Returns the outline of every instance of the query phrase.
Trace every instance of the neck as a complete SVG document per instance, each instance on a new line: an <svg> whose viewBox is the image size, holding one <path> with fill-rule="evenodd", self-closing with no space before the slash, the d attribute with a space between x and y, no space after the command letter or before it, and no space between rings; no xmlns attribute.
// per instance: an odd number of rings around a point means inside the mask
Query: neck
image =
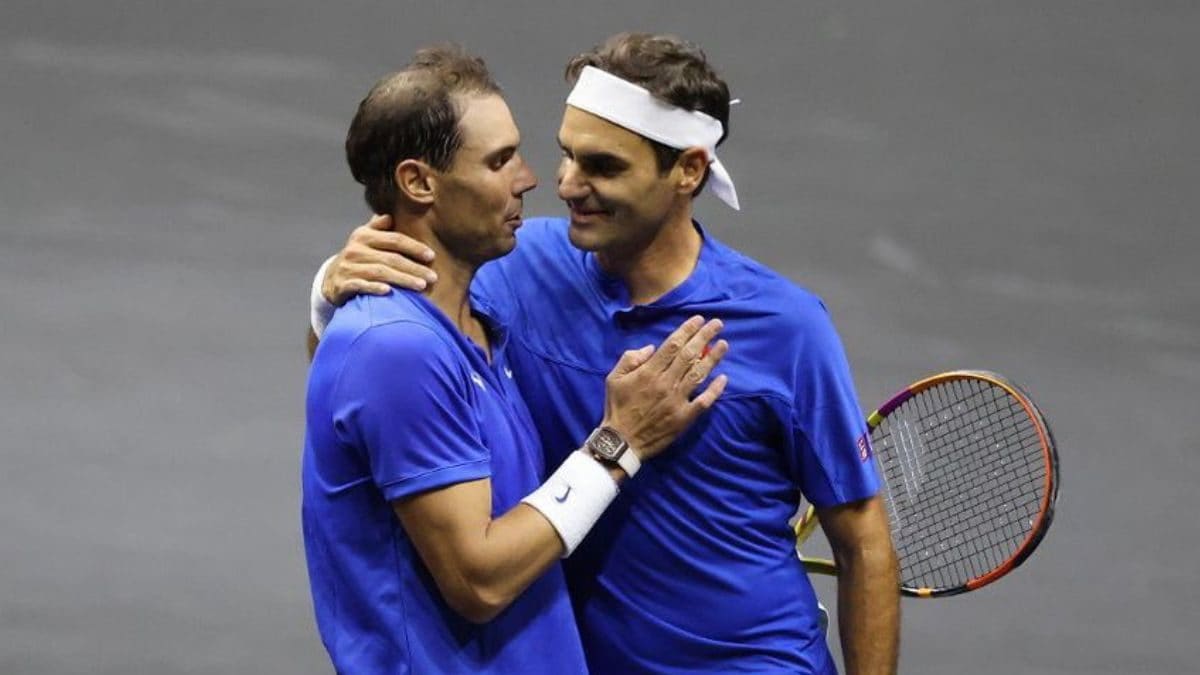
<svg viewBox="0 0 1200 675"><path fill-rule="evenodd" d="M435 259L429 266L437 275L437 283L422 292L463 334L479 343L483 339L481 346L487 347L479 321L472 316L469 298L469 287L478 268L476 264L456 258L434 234L424 219L405 219L393 215L395 230L423 242L435 252Z"/></svg>
<svg viewBox="0 0 1200 675"><path fill-rule="evenodd" d="M469 299L469 287L478 266L460 261L450 260L447 252L436 246L432 246L437 257L431 267L438 276L438 282L422 293L436 306L457 326L460 331L469 337L475 338L477 321L472 317Z"/></svg>
<svg viewBox="0 0 1200 675"><path fill-rule="evenodd" d="M637 242L629 245L626 249L597 251L597 260L602 269L608 274L622 279L628 290L632 304L649 304L685 281L695 268L702 244L702 239L693 224L690 199L686 206L673 210L649 242Z"/></svg>

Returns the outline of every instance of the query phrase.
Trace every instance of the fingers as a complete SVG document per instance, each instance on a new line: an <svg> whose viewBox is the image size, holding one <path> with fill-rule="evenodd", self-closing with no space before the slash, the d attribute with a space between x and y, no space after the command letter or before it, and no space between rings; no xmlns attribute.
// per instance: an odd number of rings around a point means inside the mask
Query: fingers
<svg viewBox="0 0 1200 675"><path fill-rule="evenodd" d="M354 295L362 293L378 295L386 294L392 286L422 292L437 280L437 274L427 266L434 259L434 251L424 243L405 234L394 231L391 216L376 215L352 232L345 246L327 272L322 284L322 293L336 305L341 305Z"/></svg>
<svg viewBox="0 0 1200 675"><path fill-rule="evenodd" d="M686 389L689 394L705 380L709 377L715 367L723 359L729 348L728 342L724 340L718 340L711 348L707 349L703 357L694 363L692 367L688 369L678 384Z"/></svg>
<svg viewBox="0 0 1200 675"><path fill-rule="evenodd" d="M377 295L385 295L393 287L423 292L438 277L429 269L404 259L379 262L355 263L343 254L335 263L323 282L322 291L330 301L339 306L357 294L363 293ZM375 252L365 256L369 260L378 260L383 254Z"/></svg>
<svg viewBox="0 0 1200 675"><path fill-rule="evenodd" d="M629 373L635 370L646 362L654 352L654 345L648 345L636 350L628 350L624 352L619 360L610 373L609 377L620 377Z"/></svg>
<svg viewBox="0 0 1200 675"><path fill-rule="evenodd" d="M340 301L343 303L351 297L362 294L373 295L385 295L391 290L391 286L386 283L372 282L359 279L349 279L344 284L338 287L343 291L344 299Z"/></svg>
<svg viewBox="0 0 1200 675"><path fill-rule="evenodd" d="M624 353L606 380L605 423L621 431L645 460L654 457L702 414L711 408L727 387L727 376L720 375L712 380L703 391L693 398L694 391L710 377L730 348L728 341L714 339L723 326L720 320L707 321L695 315L687 320L656 349L652 345Z"/></svg>
<svg viewBox="0 0 1200 675"><path fill-rule="evenodd" d="M710 409L721 395L725 389L728 379L726 375L723 374L716 377L703 392L691 401L687 413L691 420L695 420L700 415Z"/></svg>
<svg viewBox="0 0 1200 675"><path fill-rule="evenodd" d="M666 366L667 375L672 378L678 384L687 384L685 380L690 372L706 358L705 353L712 354L707 348L709 344L723 328L723 323L718 319L713 319L703 324L698 330L694 332L677 353L671 363ZM697 385L702 379L691 382L690 389Z"/></svg>
<svg viewBox="0 0 1200 675"><path fill-rule="evenodd" d="M436 276L422 276L418 268L408 272L385 264L356 264L344 263L337 271L333 284L336 294L348 296L361 292L379 295L387 293L391 286L416 291L424 291L429 285L431 279L436 281Z"/></svg>
<svg viewBox="0 0 1200 675"><path fill-rule="evenodd" d="M346 277L361 277L367 280L387 282L398 275L423 279L428 285L437 281L437 275L432 269L398 254L369 249L346 249L336 268L336 273Z"/></svg>
<svg viewBox="0 0 1200 675"><path fill-rule="evenodd" d="M437 274L425 264L432 260L434 253L428 246L402 233L374 229L381 217L377 217L368 223L356 229L333 267L333 290L335 294L344 294L343 287L353 280L394 285L403 288L420 291L437 281Z"/></svg>
<svg viewBox="0 0 1200 675"><path fill-rule="evenodd" d="M665 370L670 366L692 337L705 325L703 317L697 315L689 318L667 337L652 357L648 360L647 364L657 370Z"/></svg>
<svg viewBox="0 0 1200 675"><path fill-rule="evenodd" d="M390 218L386 221L388 225L387 229L381 229L375 225L378 219L388 217L376 217L366 224L354 230L347 244L346 252L354 251L363 252L368 250L393 252L412 260L425 263L431 262L434 257L434 252L429 246L418 240L403 233L390 230Z"/></svg>

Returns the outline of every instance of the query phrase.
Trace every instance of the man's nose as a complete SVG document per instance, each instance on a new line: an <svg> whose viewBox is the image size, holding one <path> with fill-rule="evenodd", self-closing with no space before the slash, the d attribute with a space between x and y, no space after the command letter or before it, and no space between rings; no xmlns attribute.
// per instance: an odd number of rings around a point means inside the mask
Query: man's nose
<svg viewBox="0 0 1200 675"><path fill-rule="evenodd" d="M538 183L538 178L531 168L522 159L520 168L514 186L514 195L519 196L535 188Z"/></svg>
<svg viewBox="0 0 1200 675"><path fill-rule="evenodd" d="M580 199L588 195L586 182L582 180L582 176L576 164L567 158L563 158L559 166L557 174L557 186L558 196L564 200Z"/></svg>

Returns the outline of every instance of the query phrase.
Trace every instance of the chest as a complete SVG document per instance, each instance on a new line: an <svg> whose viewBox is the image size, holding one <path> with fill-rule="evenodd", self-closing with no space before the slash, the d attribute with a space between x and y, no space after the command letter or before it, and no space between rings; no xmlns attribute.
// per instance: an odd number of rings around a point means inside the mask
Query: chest
<svg viewBox="0 0 1200 675"><path fill-rule="evenodd" d="M507 511L540 483L543 475L544 458L539 438L529 411L515 383L515 374L505 352L497 352L493 361L474 360L465 369L463 375L469 384L472 420L480 442L489 450L494 516Z"/></svg>
<svg viewBox="0 0 1200 675"><path fill-rule="evenodd" d="M544 330L527 340L522 336L513 342L510 352L515 379L530 409L547 458L547 466L554 466L571 451L579 447L603 417L607 375L623 351L663 342L674 327L635 328L617 326L585 341L547 338ZM676 448L685 448L693 461L719 467L751 460L757 464L769 463L786 438L789 410L786 396L779 392L783 385L773 381L764 386L761 368L758 373L751 362L732 359L732 353L714 375L724 372L731 373L730 385L715 407L667 451L658 464L669 465ZM739 378L741 387L733 387L733 378ZM753 378L760 383L757 387L749 381Z"/></svg>

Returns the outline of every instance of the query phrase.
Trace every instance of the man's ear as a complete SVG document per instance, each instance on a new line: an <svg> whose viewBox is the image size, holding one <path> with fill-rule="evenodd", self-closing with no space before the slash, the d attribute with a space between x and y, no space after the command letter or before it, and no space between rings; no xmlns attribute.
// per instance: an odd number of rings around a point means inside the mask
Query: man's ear
<svg viewBox="0 0 1200 675"><path fill-rule="evenodd" d="M707 150L697 147L691 147L682 151L676 163L680 178L677 187L678 192L690 195L699 187L705 175L709 163Z"/></svg>
<svg viewBox="0 0 1200 675"><path fill-rule="evenodd" d="M436 189L436 178L433 174L433 169L425 162L414 159L405 159L396 166L393 177L396 186L400 197L416 204L430 205L434 201Z"/></svg>

